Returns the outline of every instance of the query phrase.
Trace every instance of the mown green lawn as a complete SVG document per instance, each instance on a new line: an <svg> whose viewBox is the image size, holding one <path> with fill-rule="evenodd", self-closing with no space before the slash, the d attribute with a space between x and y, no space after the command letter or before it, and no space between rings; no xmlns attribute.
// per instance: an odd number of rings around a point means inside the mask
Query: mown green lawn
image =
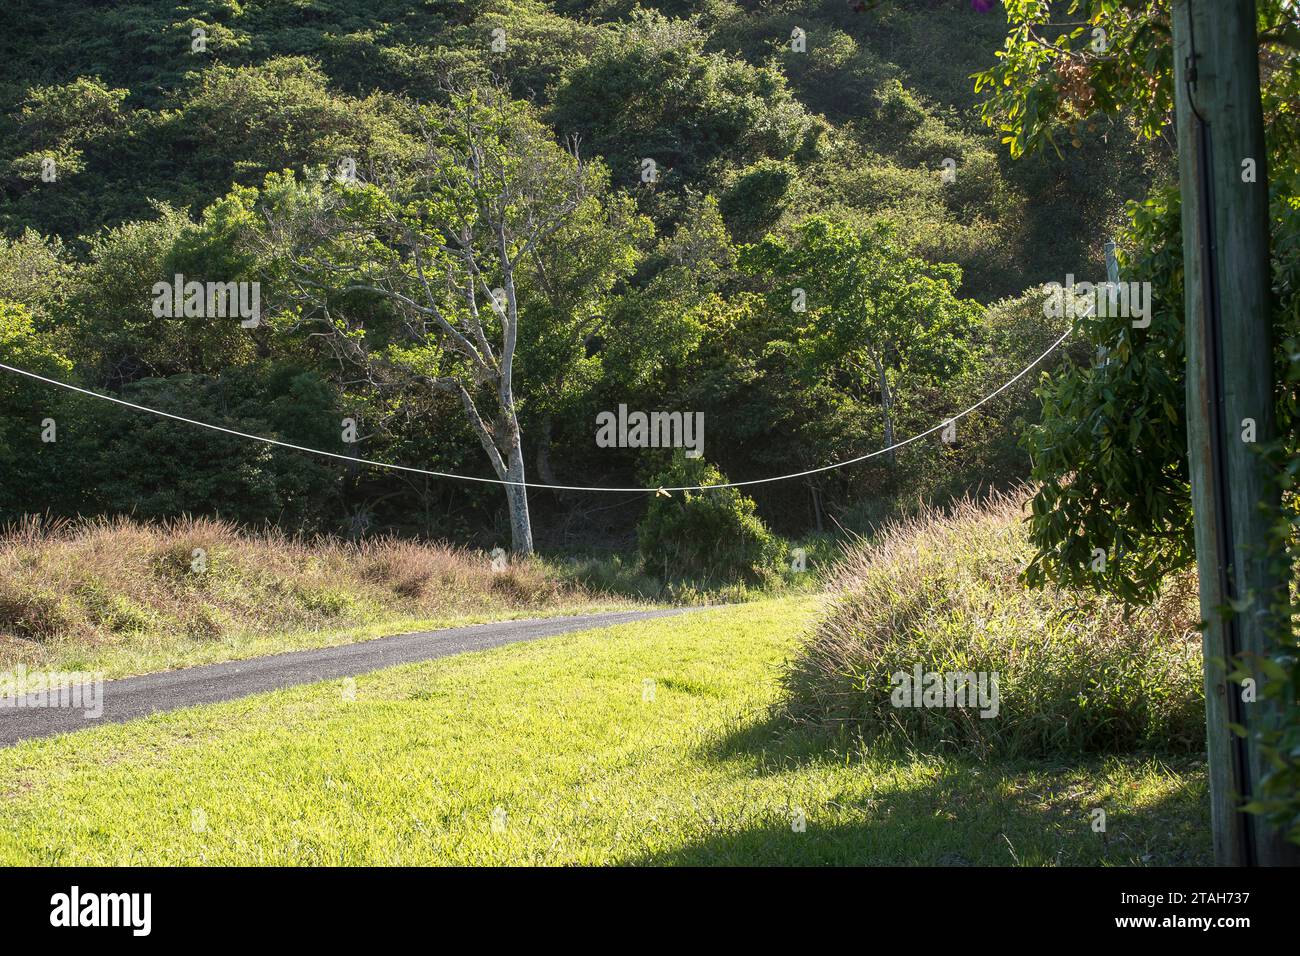
<svg viewBox="0 0 1300 956"><path fill-rule="evenodd" d="M1211 862L1203 767L1139 758L1029 766L985 766L930 757L900 758L828 746L768 718L779 666L819 607L813 598L789 598L703 611L386 670L348 682L334 681L0 750L0 861L9 864L1017 864L1178 864ZM1089 814L1095 807L1107 811L1106 834L1092 832Z"/></svg>

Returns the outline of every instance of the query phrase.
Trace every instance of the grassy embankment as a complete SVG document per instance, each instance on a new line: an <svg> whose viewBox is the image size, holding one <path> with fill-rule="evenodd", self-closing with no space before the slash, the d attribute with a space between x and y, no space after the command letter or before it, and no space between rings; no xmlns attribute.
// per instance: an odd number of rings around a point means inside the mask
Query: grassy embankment
<svg viewBox="0 0 1300 956"><path fill-rule="evenodd" d="M22 664L35 669L101 671L112 677L353 641L385 634L493 620L626 609L638 606L631 598L587 589L542 560L513 562L495 572L488 554L433 544L380 540L353 545L337 541L302 541L275 534L247 534L219 521L200 519L155 526L123 520L19 525L0 537L0 670Z"/></svg>

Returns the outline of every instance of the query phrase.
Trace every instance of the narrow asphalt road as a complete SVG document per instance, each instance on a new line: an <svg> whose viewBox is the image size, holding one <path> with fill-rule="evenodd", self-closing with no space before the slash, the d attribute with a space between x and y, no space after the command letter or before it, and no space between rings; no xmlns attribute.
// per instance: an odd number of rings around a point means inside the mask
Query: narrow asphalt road
<svg viewBox="0 0 1300 956"><path fill-rule="evenodd" d="M665 609L506 621L403 634L342 645L200 666L103 682L102 689L102 716L88 717L85 707L43 706L30 695L18 701L0 699L0 748L25 740L119 722L185 707L220 702L297 685L363 674L374 670L567 633L676 614L688 609Z"/></svg>

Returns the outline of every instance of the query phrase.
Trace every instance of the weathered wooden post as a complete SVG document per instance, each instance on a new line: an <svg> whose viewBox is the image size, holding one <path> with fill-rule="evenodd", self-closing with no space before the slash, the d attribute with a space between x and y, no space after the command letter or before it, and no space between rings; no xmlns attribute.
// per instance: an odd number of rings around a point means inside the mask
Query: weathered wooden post
<svg viewBox="0 0 1300 956"><path fill-rule="evenodd" d="M1242 686L1228 680L1224 665L1241 653L1257 684L1263 679L1249 657L1265 653L1290 622L1282 611L1287 583L1269 552L1269 520L1280 513L1280 498L1255 447L1275 437L1270 298L1267 170L1258 71L1255 0L1175 0L1173 7L1176 111L1184 247L1188 437L1202 618L1207 622L1204 639L1207 734L1215 853L1218 863L1232 865L1280 865L1300 862L1300 850L1259 819L1237 809L1254 792L1263 769L1257 748L1230 730L1230 723L1257 729L1274 718L1268 703L1245 700Z"/></svg>

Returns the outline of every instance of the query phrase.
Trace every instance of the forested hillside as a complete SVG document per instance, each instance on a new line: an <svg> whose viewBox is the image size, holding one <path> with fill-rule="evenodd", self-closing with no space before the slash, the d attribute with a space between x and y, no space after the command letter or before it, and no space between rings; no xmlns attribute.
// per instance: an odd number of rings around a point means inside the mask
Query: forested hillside
<svg viewBox="0 0 1300 956"><path fill-rule="evenodd" d="M597 416L626 408L703 414L703 462L737 481L819 468L928 429L988 393L1042 353L1066 329L1026 293L1071 274L1104 276L1102 249L1124 212L1171 163L1163 139L1140 142L1123 121L1079 126L1051 149L1015 161L982 121L971 74L990 68L1008 30L1005 13L954 0L682 3L340 0L106 3L35 0L5 13L0 38L0 359L29 371L240 431L368 459L491 478L490 446L510 443L510 416L464 413L491 383L472 363L407 333L432 308L477 323L477 301L457 298L464 243L431 222L459 216L470 231L485 223L475 180L440 175L478 148L520 187L519 225L540 209L564 213L519 255L502 321L518 333L512 381L523 477L544 484L655 486L687 474L666 448L600 447ZM0 514L130 512L144 519L195 513L313 532L417 534L491 546L510 537L502 489L363 467L248 442L6 376L0 380ZM1018 432L1034 416L1033 375L963 422L954 441L927 440L846 470L751 489L761 518L785 534L866 525L902 500L946 496L1028 474ZM538 546L622 546L651 497L541 491L529 495ZM158 313L155 285L174 278L260 284L261 322ZM420 307L391 280L418 276L432 299ZM430 249L434 289L410 250ZM488 338L500 334L492 308L483 310ZM41 441L45 420L54 421L58 440Z"/></svg>

